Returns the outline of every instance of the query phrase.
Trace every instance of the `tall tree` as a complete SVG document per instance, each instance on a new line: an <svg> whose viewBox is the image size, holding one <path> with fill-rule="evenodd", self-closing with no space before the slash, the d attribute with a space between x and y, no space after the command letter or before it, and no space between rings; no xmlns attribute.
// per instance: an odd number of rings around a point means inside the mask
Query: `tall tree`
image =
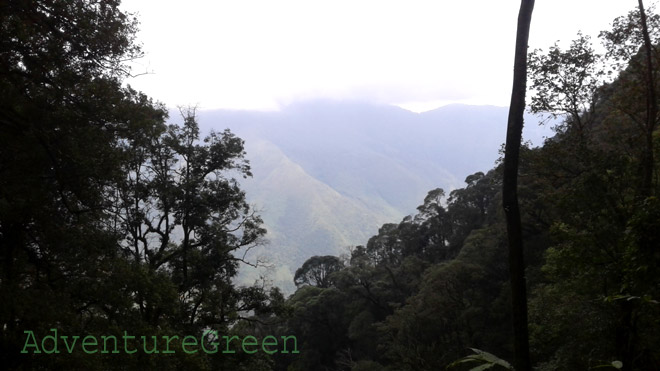
<svg viewBox="0 0 660 371"><path fill-rule="evenodd" d="M642 169L643 173L643 190L642 195L649 198L653 193L653 173L654 167L653 144L653 133L656 127L658 108L656 93L655 74L653 59L654 49L650 38L646 13L644 7L643 0L638 0L642 33L644 41L644 51L646 63L646 110L645 145Z"/></svg>
<svg viewBox="0 0 660 371"><path fill-rule="evenodd" d="M216 325L221 327L228 326L231 316L237 316L236 309L253 310L252 303L230 282L236 274L240 257L237 250L250 248L258 244L265 231L261 226L261 220L248 205L236 179L227 175L250 176L249 165L244 158L243 141L227 130L220 134L213 132L201 141L194 108L183 113L183 126L171 125L165 131L129 144L126 149L132 161L127 161L127 176L117 187L119 196L116 200L115 216L122 221L120 231L125 237L119 247L132 262L155 274L160 274L177 289L180 307L178 314L190 330ZM145 321L157 323L162 316L163 300L147 299L149 292L140 289L137 304Z"/></svg>
<svg viewBox="0 0 660 371"><path fill-rule="evenodd" d="M641 200L655 193L653 176L655 171L653 143L653 133L657 129L658 115L656 77L657 72L658 50L656 46L660 40L660 17L650 9L645 9L642 1L638 1L638 8L630 12L625 16L617 17L613 22L612 30L601 32L600 36L606 49L606 55L609 59L610 64L620 73L614 93L618 95L618 99L612 100L611 105L636 125L639 132L639 143L634 144L635 148L634 152L639 164L639 190L636 197Z"/></svg>
<svg viewBox="0 0 660 371"><path fill-rule="evenodd" d="M0 300L3 304L0 314L0 360L6 368L33 368L28 357L20 354L25 329L43 333L56 324L60 330L71 333L92 332L97 324L110 319L99 314L103 305L119 309L122 300L115 300L114 278L127 279L111 272L107 267L118 267L114 234L103 227L108 186L121 177L119 140L138 127L158 125L165 113L145 97L120 85L127 72L123 62L141 55L133 41L137 22L119 9L119 1L27 1L8 0L0 3L0 277ZM58 368L53 364L40 363L41 368ZM56 362L57 356L35 362Z"/></svg>
<svg viewBox="0 0 660 371"><path fill-rule="evenodd" d="M264 312L262 305L268 296L259 287L238 288L232 283L240 258L234 251L254 245L265 232L236 181L229 175L248 176L250 168L244 158L243 141L227 131L200 140L194 114L187 115L183 126L165 126L166 110L145 96L121 84L129 73L124 62L141 55L135 39L137 20L119 9L120 0L22 1L0 1L0 303L0 362L6 369L172 369L208 369L208 360L200 355L174 355L170 357L131 356L122 354L90 356L80 352L54 354L49 357L20 353L26 340L24 331L33 331L39 338L56 327L60 334L122 335L118 330L153 335L172 330L192 334L208 328L225 329L247 311Z"/></svg>
<svg viewBox="0 0 660 371"><path fill-rule="evenodd" d="M577 145L584 146L588 131L593 125L596 115L597 90L602 84L602 57L593 50L589 37L579 33L577 39L573 40L567 50L562 51L557 44L550 47L547 54L543 54L541 49L536 49L529 55L528 66L531 83L530 89L535 93L531 96L530 112L549 114L555 118L562 116L566 121L555 130L559 132L571 130L576 132L579 141Z"/></svg>
<svg viewBox="0 0 660 371"><path fill-rule="evenodd" d="M313 256L306 261L303 266L296 270L294 278L294 283L299 287L305 285L310 285L322 288L328 288L334 284L334 280L332 274L342 269L343 268L343 264L340 259L334 256Z"/></svg>
<svg viewBox="0 0 660 371"><path fill-rule="evenodd" d="M520 149L523 125L523 117L525 105L527 70L527 52L530 24L535 0L522 0L518 18L515 54L513 85L509 113L505 148L503 186L503 206L506 217L509 246L509 262L511 279L514 338L514 364L516 369L520 371L531 370L531 365L529 354L529 347L527 313L527 302L521 219L518 200L517 185Z"/></svg>

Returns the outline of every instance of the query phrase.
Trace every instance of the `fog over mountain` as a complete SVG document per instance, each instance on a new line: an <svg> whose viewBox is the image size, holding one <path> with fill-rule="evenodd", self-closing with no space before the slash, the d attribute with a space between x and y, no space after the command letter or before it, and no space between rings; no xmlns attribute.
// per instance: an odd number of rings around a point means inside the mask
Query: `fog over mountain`
<svg viewBox="0 0 660 371"><path fill-rule="evenodd" d="M492 168L499 156L499 150L505 138L508 109L504 107L451 105L422 113L415 113L397 107L353 102L314 101L295 104L274 112L212 110L197 112L202 131L229 129L245 140L247 157L251 162L253 177L242 182L249 201L260 211L268 231L268 244L259 250L249 252L253 261L259 255L271 262L270 277L277 285L292 288L292 273L308 258L314 255L341 254L348 246L363 244L385 223L398 222L405 216L413 213L429 190L440 187L447 192L462 186L467 175ZM548 126L538 126L539 118L528 114L523 138L538 146L552 132ZM243 280L252 280L258 277L257 271L245 271Z"/></svg>

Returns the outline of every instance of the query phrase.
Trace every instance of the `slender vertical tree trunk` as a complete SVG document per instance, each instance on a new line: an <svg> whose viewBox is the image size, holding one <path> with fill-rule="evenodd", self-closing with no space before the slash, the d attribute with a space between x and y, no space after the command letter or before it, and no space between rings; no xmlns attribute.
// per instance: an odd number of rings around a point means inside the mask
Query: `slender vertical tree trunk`
<svg viewBox="0 0 660 371"><path fill-rule="evenodd" d="M652 137L656 124L658 108L656 95L655 80L653 61L653 46L651 42L648 30L647 19L643 3L643 0L638 0L644 44L646 63L646 80L647 88L646 101L647 111L644 155L642 169L643 167L643 184L642 197L648 197L653 195L653 172L654 168L653 147L653 139Z"/></svg>
<svg viewBox="0 0 660 371"><path fill-rule="evenodd" d="M642 178L642 183L639 195L640 201L654 195L653 179L654 167L653 140L653 133L656 128L658 109L653 58L653 46L651 42L648 29L647 18L644 7L643 0L638 0L642 33L644 41L644 55L646 62L645 80L646 84L646 106L645 143L641 162ZM634 302L627 301L622 303L620 328L621 334L617 340L620 354L620 359L623 363L623 371L633 370L637 342L636 335L637 331L635 317L636 307ZM648 251L652 247L642 241L640 248L644 251Z"/></svg>
<svg viewBox="0 0 660 371"><path fill-rule="evenodd" d="M523 255L522 230L517 191L518 170L525 104L527 72L527 54L529 31L534 4L534 0L522 0L518 18L513 83L507 130L504 161L503 194L503 205L506 217L509 246L509 260L512 295L512 311L514 335L514 366L517 371L524 371L531 370L529 351L525 270Z"/></svg>

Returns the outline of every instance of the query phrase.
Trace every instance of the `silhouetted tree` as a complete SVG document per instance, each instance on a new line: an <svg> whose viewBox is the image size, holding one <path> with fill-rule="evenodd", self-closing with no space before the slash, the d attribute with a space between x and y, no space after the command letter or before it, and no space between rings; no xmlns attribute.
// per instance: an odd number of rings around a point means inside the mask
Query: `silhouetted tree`
<svg viewBox="0 0 660 371"><path fill-rule="evenodd" d="M313 256L306 261L300 268L296 270L294 277L294 283L299 287L303 285L310 285L322 288L328 288L334 284L334 280L332 274L343 268L343 263L337 256Z"/></svg>
<svg viewBox="0 0 660 371"><path fill-rule="evenodd" d="M513 86L509 113L504 160L503 193L503 205L507 222L507 231L509 242L509 260L511 279L515 355L514 364L516 369L520 371L530 370L529 346L527 316L527 302L522 229L517 190L520 146L523 126L523 117L525 106L527 71L527 54L529 31L534 4L534 0L522 0L518 20L515 55Z"/></svg>

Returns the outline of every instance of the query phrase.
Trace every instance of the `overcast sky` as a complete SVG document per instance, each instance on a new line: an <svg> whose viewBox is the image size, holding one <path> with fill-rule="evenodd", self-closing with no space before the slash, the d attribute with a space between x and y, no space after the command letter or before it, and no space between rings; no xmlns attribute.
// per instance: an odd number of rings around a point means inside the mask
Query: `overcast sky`
<svg viewBox="0 0 660 371"><path fill-rule="evenodd" d="M141 23L138 37L146 54L133 68L134 73L151 72L129 80L132 86L171 107L179 105L197 105L204 109L219 108L273 110L296 101L319 98L350 99L398 105L416 111L431 109L449 103L508 105L511 86L516 22L520 0L323 0L124 0L123 9L136 13ZM568 43L579 30L596 38L598 31L608 29L614 17L625 14L638 3L634 0L537 0L531 25L530 48L546 48L559 39Z"/></svg>

